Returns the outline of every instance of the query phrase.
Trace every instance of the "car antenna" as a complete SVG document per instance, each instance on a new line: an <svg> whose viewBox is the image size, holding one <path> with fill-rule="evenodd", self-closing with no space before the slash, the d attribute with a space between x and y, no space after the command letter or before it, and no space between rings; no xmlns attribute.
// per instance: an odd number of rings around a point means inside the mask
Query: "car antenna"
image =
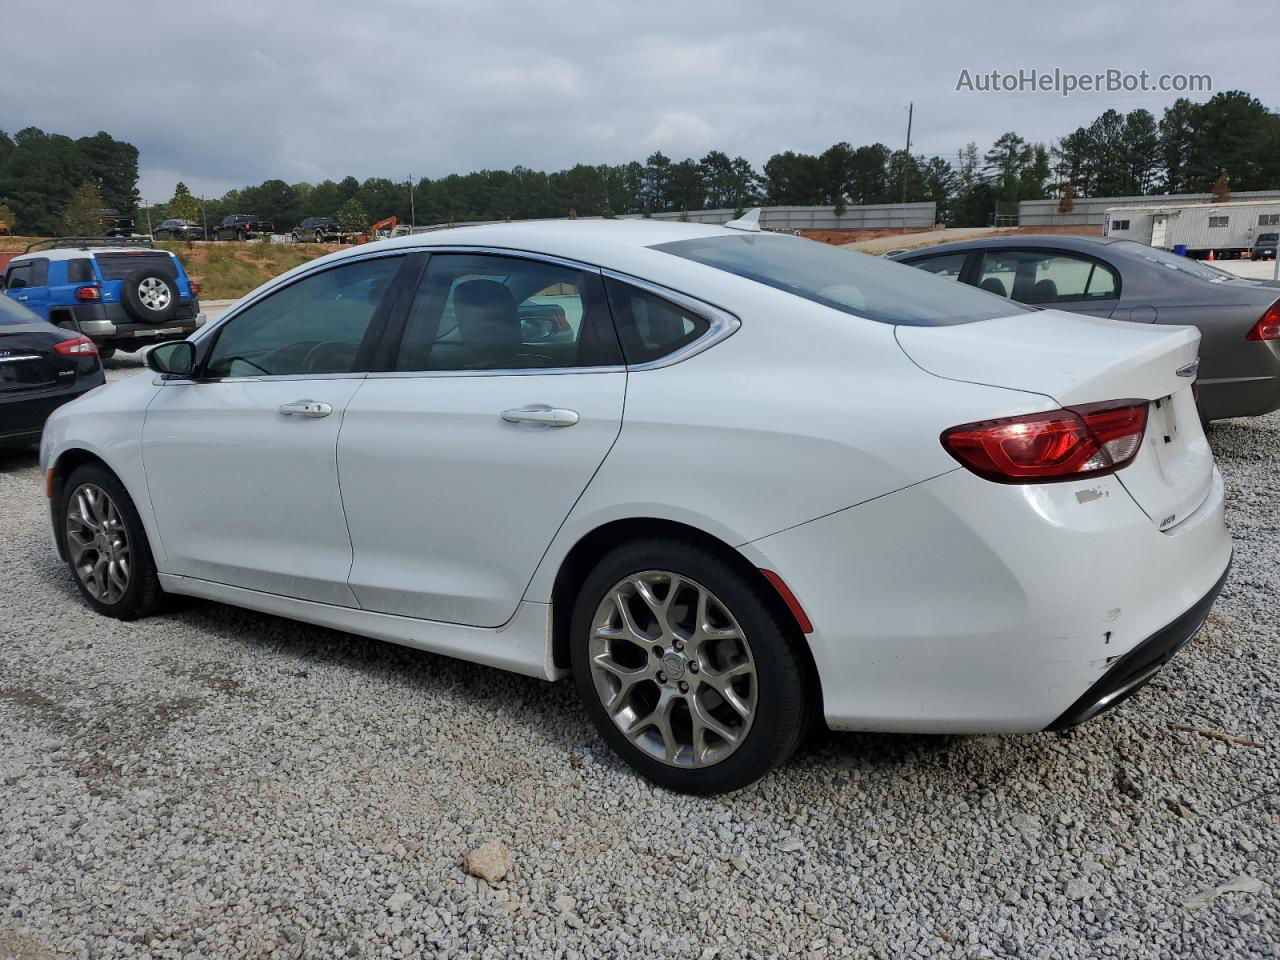
<svg viewBox="0 0 1280 960"><path fill-rule="evenodd" d="M755 207L746 212L742 217L732 220L724 224L725 228L750 232L761 232L760 220L761 208Z"/></svg>

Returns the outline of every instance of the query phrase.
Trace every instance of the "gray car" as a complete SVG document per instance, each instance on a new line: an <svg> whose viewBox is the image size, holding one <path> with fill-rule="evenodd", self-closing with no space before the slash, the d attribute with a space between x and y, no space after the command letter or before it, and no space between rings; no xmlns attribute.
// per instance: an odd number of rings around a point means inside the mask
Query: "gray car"
<svg viewBox="0 0 1280 960"><path fill-rule="evenodd" d="M1197 326L1202 336L1198 386L1202 419L1209 420L1266 414L1280 408L1280 284L1241 279L1209 265L1129 240L1069 235L1001 236L894 253L893 259L1025 304L1134 322Z"/></svg>

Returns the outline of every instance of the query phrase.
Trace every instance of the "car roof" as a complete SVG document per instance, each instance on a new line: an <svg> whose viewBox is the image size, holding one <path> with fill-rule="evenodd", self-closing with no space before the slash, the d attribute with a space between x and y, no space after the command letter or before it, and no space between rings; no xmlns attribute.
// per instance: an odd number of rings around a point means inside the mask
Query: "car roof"
<svg viewBox="0 0 1280 960"><path fill-rule="evenodd" d="M722 226L641 219L599 219L521 221L439 229L407 235L377 242L381 247L490 246L564 257L592 264L607 265L612 258L665 243L723 235L741 235L741 231L732 230Z"/></svg>
<svg viewBox="0 0 1280 960"><path fill-rule="evenodd" d="M146 246L122 246L115 247L105 246L81 247L67 247L33 251L29 253L20 254L10 259L9 263L17 263L25 260L44 259L55 261L74 259L101 254L124 254L157 253L174 256L171 252Z"/></svg>
<svg viewBox="0 0 1280 960"><path fill-rule="evenodd" d="M957 241L904 251L896 259L908 259L925 254L1011 247L1068 249L1084 252L1097 252L1099 248L1119 241L1125 238L1073 234L1009 234L999 236Z"/></svg>

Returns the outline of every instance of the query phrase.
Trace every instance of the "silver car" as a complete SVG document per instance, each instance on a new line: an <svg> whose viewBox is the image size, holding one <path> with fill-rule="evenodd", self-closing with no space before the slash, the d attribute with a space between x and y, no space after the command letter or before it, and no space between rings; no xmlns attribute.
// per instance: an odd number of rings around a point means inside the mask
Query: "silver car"
<svg viewBox="0 0 1280 960"><path fill-rule="evenodd" d="M1200 413L1204 421L1265 414L1280 408L1280 284L1242 279L1208 265L1130 240L1083 236L1045 235L997 237L952 243L891 254L894 260L1031 305L1134 322L1197 326L1202 336L1198 385Z"/></svg>

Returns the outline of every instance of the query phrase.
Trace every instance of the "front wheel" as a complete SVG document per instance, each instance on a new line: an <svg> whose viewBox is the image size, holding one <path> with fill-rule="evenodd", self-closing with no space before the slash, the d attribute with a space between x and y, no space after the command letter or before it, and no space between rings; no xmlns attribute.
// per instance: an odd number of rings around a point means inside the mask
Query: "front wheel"
<svg viewBox="0 0 1280 960"><path fill-rule="evenodd" d="M59 506L59 534L65 558L81 594L97 612L123 620L133 620L149 615L157 608L162 595L152 555L138 512L124 487L112 473L99 464L89 463L76 468L66 480Z"/></svg>
<svg viewBox="0 0 1280 960"><path fill-rule="evenodd" d="M570 654L575 682L589 715L608 744L635 769L662 787L694 794L713 794L735 790L753 783L788 758L801 740L810 703L799 646L802 641L762 588L745 572L703 545L674 539L655 539L624 544L607 555L588 576L577 598L571 626Z"/></svg>

